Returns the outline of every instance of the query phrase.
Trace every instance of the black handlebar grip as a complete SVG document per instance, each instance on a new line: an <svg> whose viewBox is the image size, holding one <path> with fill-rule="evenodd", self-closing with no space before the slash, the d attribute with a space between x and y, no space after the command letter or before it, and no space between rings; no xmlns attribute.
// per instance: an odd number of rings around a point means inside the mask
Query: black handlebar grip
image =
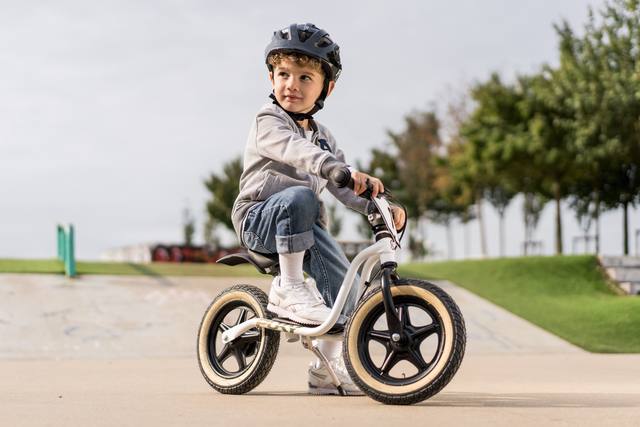
<svg viewBox="0 0 640 427"><path fill-rule="evenodd" d="M331 180L334 185L338 188L342 188L347 187L353 190L354 184L350 171L346 167L342 167L334 170L331 174Z"/></svg>

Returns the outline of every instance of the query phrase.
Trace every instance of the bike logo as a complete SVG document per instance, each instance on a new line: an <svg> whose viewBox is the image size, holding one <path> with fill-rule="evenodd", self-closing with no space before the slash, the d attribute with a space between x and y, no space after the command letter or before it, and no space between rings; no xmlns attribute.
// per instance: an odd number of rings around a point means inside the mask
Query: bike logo
<svg viewBox="0 0 640 427"><path fill-rule="evenodd" d="M288 325L289 324L280 323L275 321L271 321L259 320L256 324L257 326L266 328L274 330L279 330L290 333L294 333L296 329L300 328L300 326Z"/></svg>

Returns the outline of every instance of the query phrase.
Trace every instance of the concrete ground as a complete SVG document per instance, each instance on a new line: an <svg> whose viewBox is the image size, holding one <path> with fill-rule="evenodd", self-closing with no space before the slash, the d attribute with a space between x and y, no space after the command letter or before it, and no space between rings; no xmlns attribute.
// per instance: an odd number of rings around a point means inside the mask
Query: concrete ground
<svg viewBox="0 0 640 427"><path fill-rule="evenodd" d="M218 292L233 283L252 282L267 290L269 280L213 278L174 278L91 276L71 281L60 276L29 275L0 275L0 425L5 426L99 426L232 425L387 425L391 423L486 426L591 425L640 426L640 355L592 355L447 282L438 283L456 299L466 319L468 336L467 354L457 375L440 394L412 407L388 407L365 397L310 396L306 394L306 371L311 355L298 344L283 343L274 368L262 385L245 396L230 396L217 393L202 379L195 356L195 340L201 315Z"/></svg>

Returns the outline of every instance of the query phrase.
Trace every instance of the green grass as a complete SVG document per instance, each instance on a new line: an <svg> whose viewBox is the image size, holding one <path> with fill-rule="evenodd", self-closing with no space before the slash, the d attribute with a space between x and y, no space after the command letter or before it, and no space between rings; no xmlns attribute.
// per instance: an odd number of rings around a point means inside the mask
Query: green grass
<svg viewBox="0 0 640 427"><path fill-rule="evenodd" d="M509 258L407 265L400 268L402 277L414 277L428 279L447 279L570 342L590 352L603 353L640 353L640 297L618 296L607 286L605 277L598 268L598 260L593 256L559 256L549 257Z"/></svg>
<svg viewBox="0 0 640 427"><path fill-rule="evenodd" d="M206 276L227 277L256 276L260 275L253 266L247 264L233 267L216 264L190 263L164 263L142 264L76 261L76 270L79 275L91 274L114 275L139 275L162 276ZM26 260L0 259L0 273L35 273L64 274L64 264L57 259L47 260Z"/></svg>

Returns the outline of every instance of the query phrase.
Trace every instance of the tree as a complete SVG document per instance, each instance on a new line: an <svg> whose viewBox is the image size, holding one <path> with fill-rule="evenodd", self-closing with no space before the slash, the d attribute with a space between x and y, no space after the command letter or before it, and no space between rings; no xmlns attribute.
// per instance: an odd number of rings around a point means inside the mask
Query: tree
<svg viewBox="0 0 640 427"><path fill-rule="evenodd" d="M593 193L589 193L587 197L578 197L572 194L570 201L570 206L573 210L577 221L582 231L585 245L585 252L587 251L589 238L588 234L595 216L593 212Z"/></svg>
<svg viewBox="0 0 640 427"><path fill-rule="evenodd" d="M499 75L494 73L487 82L475 84L471 89L471 96L475 103L475 108L459 127L460 139L464 142L459 153L452 159L453 173L456 180L463 182L473 191L476 202L476 209L480 224L482 254L486 257L486 244L483 237L484 231L482 224L482 201L485 196L503 213L514 194L520 189L507 183L519 181L531 172L526 157L521 154L524 149L522 135L526 133L529 117L524 107L524 92L516 85L503 83ZM501 255L504 246L501 236Z"/></svg>
<svg viewBox="0 0 640 427"><path fill-rule="evenodd" d="M525 105L531 118L528 124L528 131L523 137L526 143L526 147L522 154L529 157L531 161L531 176L536 190L554 199L556 208L555 213L556 230L555 237L557 254L563 254L561 208L561 201L567 194L567 188L570 182L576 178L576 149L573 129L564 124L573 119L574 110L567 100L569 96L566 92L556 90L556 83L559 78L553 70L547 69L543 72L528 79L521 78L522 85L525 92Z"/></svg>
<svg viewBox="0 0 640 427"><path fill-rule="evenodd" d="M566 22L556 28L560 36L561 66L559 70L558 88L570 94L570 101L574 111L574 119L570 123L574 129L579 152L576 167L583 172L580 179L590 186L594 199L594 216L596 224L596 246L599 251L599 231L598 220L601 204L606 208L622 207L624 214L624 253L628 254L628 225L627 210L629 204L634 204L638 194L637 174L633 172L640 162L640 137L638 133L640 126L640 80L638 76L640 48L640 13L637 0L611 0L596 15L590 8L590 17L582 37L576 37ZM587 197L581 184L581 197Z"/></svg>
<svg viewBox="0 0 640 427"><path fill-rule="evenodd" d="M503 180L502 182L489 186L485 192L485 197L493 206L499 214L499 234L500 256L505 257L504 227L504 214L506 209L512 200L516 193L514 192L513 187L509 181Z"/></svg>
<svg viewBox="0 0 640 427"><path fill-rule="evenodd" d="M434 158L434 172L433 187L435 190L434 200L430 205L427 214L428 218L434 222L445 226L447 230L447 235L449 258L454 258L455 254L452 236L451 224L454 219L458 218L464 221L468 221L470 217L470 207L473 202L473 192L461 182L454 179L451 172L451 160L459 150L458 144L450 144L447 148L447 154Z"/></svg>
<svg viewBox="0 0 640 427"><path fill-rule="evenodd" d="M434 111L430 112L415 112L405 117L405 129L399 133L387 132L391 140L385 149L373 149L371 153L371 160L367 166L358 165L358 169L380 179L406 207L410 245L414 257L418 258L424 255L424 248L422 244L424 237L421 220L425 218L427 210L432 206L436 192L434 185L435 175L434 161L443 145L439 135L439 122ZM365 235L370 235L369 224L364 222L358 229Z"/></svg>
<svg viewBox="0 0 640 427"><path fill-rule="evenodd" d="M530 192L525 192L524 197L523 211L525 227L524 255L528 255L529 245L534 244L535 233L540 217L542 211L547 200L543 195Z"/></svg>
<svg viewBox="0 0 640 427"><path fill-rule="evenodd" d="M193 236L195 232L195 220L192 214L190 209L188 207L183 210L183 230L184 242L185 246L191 246L193 242Z"/></svg>
<svg viewBox="0 0 640 427"><path fill-rule="evenodd" d="M239 157L223 165L223 175L211 174L209 179L204 182L206 187L211 193L212 197L207 203L207 212L209 216L209 220L225 225L229 230L234 231L231 215L233 205L239 193L239 184L243 169L243 165L242 158Z"/></svg>
<svg viewBox="0 0 640 427"><path fill-rule="evenodd" d="M203 236L205 245L209 247L218 246L220 242L220 240L216 232L218 225L216 221L209 217L205 222L203 230Z"/></svg>
<svg viewBox="0 0 640 427"><path fill-rule="evenodd" d="M397 173L398 179L402 187L401 198L408 210L409 216L417 219L424 215L435 199L436 191L434 187L435 174L434 161L437 157L443 144L439 134L439 121L434 111L414 113L405 117L406 128L402 133L396 134L389 132L393 144L396 148L398 154Z"/></svg>

